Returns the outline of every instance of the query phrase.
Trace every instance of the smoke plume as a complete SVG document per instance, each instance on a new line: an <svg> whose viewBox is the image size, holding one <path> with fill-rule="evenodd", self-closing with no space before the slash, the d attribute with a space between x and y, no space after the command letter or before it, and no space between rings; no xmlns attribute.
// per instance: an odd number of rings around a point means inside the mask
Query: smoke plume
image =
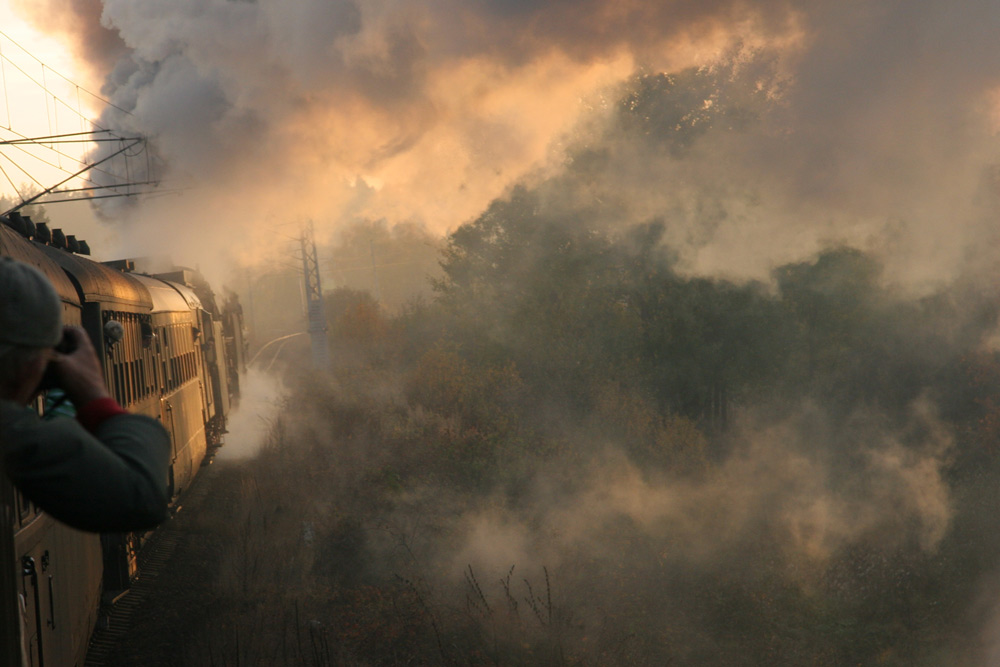
<svg viewBox="0 0 1000 667"><path fill-rule="evenodd" d="M513 184L562 170L569 147L590 141L611 142L611 135L585 133L611 114L621 84L636 71L655 73L765 58L772 66L755 81L772 103L758 123L738 135L709 134L685 157L650 155L605 182L629 202L619 223L668 214L684 229L686 212L710 199L720 215L714 228L678 234L689 243L686 260L692 271L756 275L832 240L866 244L897 259L890 272L909 280L930 282L968 262L992 263L980 255L992 202L999 50L989 28L998 19L995 5L981 0L955 8L894 0L865 3L818 2L803 6L781 1L644 2L396 1L271 2L50 0L21 6L39 21L65 16L59 25L94 69L105 72L104 93L128 114L110 108L101 123L150 136L161 159L166 197L102 205L105 216L139 227L127 244L182 245L211 259L257 260L275 246L275 226L294 232L303 220L314 219L321 242L351 220L415 221L445 232L474 217Z"/></svg>

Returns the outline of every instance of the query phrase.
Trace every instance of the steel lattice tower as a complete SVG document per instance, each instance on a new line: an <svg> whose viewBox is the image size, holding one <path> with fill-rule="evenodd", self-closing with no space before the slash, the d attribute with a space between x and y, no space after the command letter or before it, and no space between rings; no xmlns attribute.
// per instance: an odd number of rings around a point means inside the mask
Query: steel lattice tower
<svg viewBox="0 0 1000 667"><path fill-rule="evenodd" d="M327 326L323 304L323 300L316 246L313 231L313 226L311 221L304 230L300 239L302 252L308 330L311 340L313 362L318 369L328 370L330 366L330 357L327 336Z"/></svg>

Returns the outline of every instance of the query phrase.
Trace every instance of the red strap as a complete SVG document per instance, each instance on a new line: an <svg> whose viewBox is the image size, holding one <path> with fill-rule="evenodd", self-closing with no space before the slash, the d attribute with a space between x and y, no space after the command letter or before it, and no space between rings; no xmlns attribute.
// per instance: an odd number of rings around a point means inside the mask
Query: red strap
<svg viewBox="0 0 1000 667"><path fill-rule="evenodd" d="M97 399L93 400L77 410L77 420L89 431L93 433L102 422L114 416L128 413L111 397Z"/></svg>

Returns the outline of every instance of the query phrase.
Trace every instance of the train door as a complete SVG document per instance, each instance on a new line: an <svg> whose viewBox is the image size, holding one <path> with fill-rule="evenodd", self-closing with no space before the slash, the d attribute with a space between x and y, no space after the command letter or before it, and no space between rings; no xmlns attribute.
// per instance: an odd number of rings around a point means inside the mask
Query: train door
<svg viewBox="0 0 1000 667"><path fill-rule="evenodd" d="M82 655L75 655L76 651L85 649L73 639L92 629L93 612L89 609L78 616L73 613L81 611L72 607L74 602L97 605L97 597L90 597L86 587L68 577L89 572L87 553L69 551L70 544L58 540L37 544L20 558L21 578L19 594L24 632L25 662L33 666L69 665ZM66 560L65 555L75 553L73 562ZM40 517L37 521L52 521L46 517Z"/></svg>
<svg viewBox="0 0 1000 667"><path fill-rule="evenodd" d="M20 656L21 618L19 601L20 579L19 565L16 561L16 552L14 544L15 517L14 500L14 488L4 473L0 469L0 664L17 664Z"/></svg>
<svg viewBox="0 0 1000 667"><path fill-rule="evenodd" d="M42 667L46 664L44 657L43 622L42 559L48 554L42 554L39 547L21 556L20 573L19 599L21 615L21 626L24 634L22 642L25 653L25 663L31 667Z"/></svg>
<svg viewBox="0 0 1000 667"><path fill-rule="evenodd" d="M209 424L219 412L218 394L212 370L216 364L214 342L214 330L212 318L207 311L199 311L199 326L201 333L196 355L200 360L200 372L199 377L203 380L204 410L204 423Z"/></svg>
<svg viewBox="0 0 1000 667"><path fill-rule="evenodd" d="M176 430L175 425L174 412L170 401L164 398L160 398L160 406L161 422L168 433L171 445L171 463L169 467L168 490L168 498L172 499L176 492L176 483L174 470L178 459Z"/></svg>
<svg viewBox="0 0 1000 667"><path fill-rule="evenodd" d="M19 525L19 529L14 535L16 552L20 557L16 564L20 575L17 580L22 649L24 653L24 663L30 667L42 667L45 663L45 625L43 619L45 612L44 604L46 597L43 587L45 572L48 566L49 554L44 537L44 525L46 518L38 515L38 511L23 493L15 488L13 494L14 521Z"/></svg>

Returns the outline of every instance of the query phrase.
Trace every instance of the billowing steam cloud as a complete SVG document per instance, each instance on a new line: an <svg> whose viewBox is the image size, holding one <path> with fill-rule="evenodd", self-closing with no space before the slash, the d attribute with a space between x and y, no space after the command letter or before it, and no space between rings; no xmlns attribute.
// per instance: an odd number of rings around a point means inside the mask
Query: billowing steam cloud
<svg viewBox="0 0 1000 667"><path fill-rule="evenodd" d="M774 106L754 129L735 138L709 138L682 164L665 158L622 173L644 177L630 183L625 219L677 211L650 194L694 188L723 200L721 222L689 258L692 270L760 273L769 265L832 239L885 245L889 254L914 258L926 273L954 269L981 237L984 169L995 160L995 113L1000 54L990 30L1000 10L984 0L956 8L892 0L858 4L763 1L667 2L440 0L426 2L319 0L295 3L190 0L185 2L50 0L23 6L48 22L54 16L71 16L60 29L76 31L81 54L107 73L105 93L131 116L111 109L102 122L151 136L166 165L167 187L185 187L182 193L133 206L105 205L109 217L141 222L135 232L164 244L198 238L207 258L223 248L246 260L273 246L273 224L314 219L322 239L349 219L416 220L442 232L470 219L513 183L559 165L581 119L599 117L617 85L640 66L653 73L766 54L774 65L758 83L770 91Z"/></svg>
<svg viewBox="0 0 1000 667"><path fill-rule="evenodd" d="M959 4L919 1L644 0L302 0L298 2L195 0L48 0L22 6L47 22L54 15L104 81L104 93L114 102L101 123L150 136L163 163L167 196L102 205L137 252L167 251L218 276L225 260L252 264L274 254L302 220L312 219L322 242L353 221L415 222L442 233L476 217L514 185L528 184L548 219L623 226L660 219L681 273L766 278L773 267L806 258L831 241L859 247L877 257L889 282L930 289L958 275L998 278L996 215L1000 212L1000 47L995 35L1000 5L987 0ZM836 425L823 406L788 411L778 423L742 423L732 434L741 444L702 477L658 478L613 451L570 481L551 470L532 478L532 499L513 510L496 503L446 515L454 540L424 545L440 568L458 577L469 563L490 573L541 562L557 568L576 554L615 557L601 551L625 548L609 534L632 528L649 537L655 563L709 561L752 567L772 558L743 559L741 551L765 539L791 578L817 570L847 546L872 543L889 550L931 553L948 539L957 500L944 477L955 436L936 417L929 401L917 400L905 428L867 404ZM660 73L685 76L684 112L631 93ZM416 499L391 519L423 521L422 504ZM671 133L687 134L684 142L663 139ZM699 81L691 67L713 75ZM249 401L242 415L257 417Z"/></svg>
<svg viewBox="0 0 1000 667"><path fill-rule="evenodd" d="M219 460L242 459L256 456L270 428L282 409L285 399L285 392L279 380L256 368L251 367L241 384L241 394L239 403L232 412L227 427L226 446L220 449L217 455Z"/></svg>

